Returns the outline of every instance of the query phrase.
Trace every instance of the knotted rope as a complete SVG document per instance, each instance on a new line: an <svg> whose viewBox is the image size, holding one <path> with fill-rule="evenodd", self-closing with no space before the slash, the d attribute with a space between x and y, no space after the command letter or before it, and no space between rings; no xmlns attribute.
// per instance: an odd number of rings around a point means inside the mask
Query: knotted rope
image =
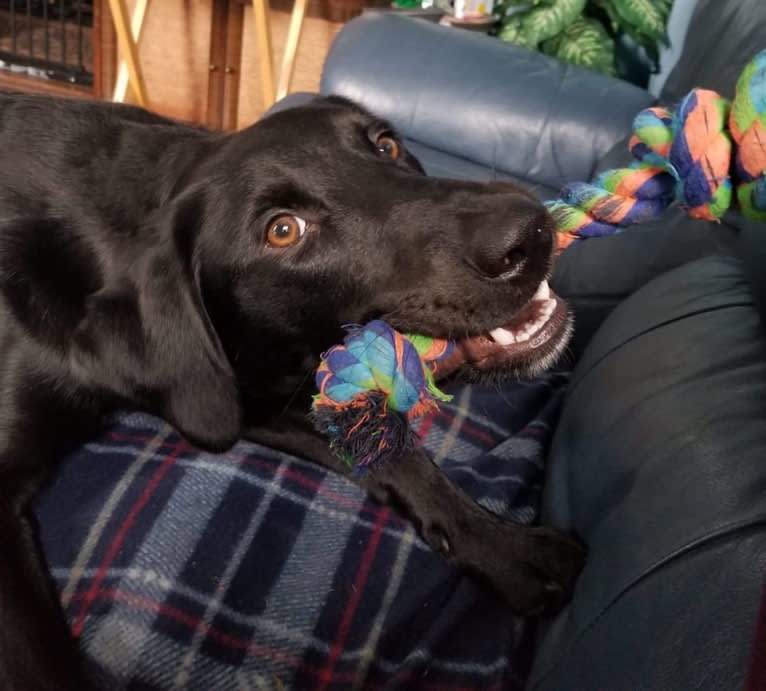
<svg viewBox="0 0 766 691"><path fill-rule="evenodd" d="M454 342L417 335L404 335L377 319L364 326L351 329L341 345L333 347L324 355L316 376L316 384L319 390L313 401L313 416L316 427L328 436L335 453L360 473L394 453L414 447L416 440L408 422L437 407L438 401L448 401L452 398L440 391L434 383L432 369L452 353Z"/></svg>
<svg viewBox="0 0 766 691"><path fill-rule="evenodd" d="M635 119L629 147L634 159L629 167L605 171L592 183L572 183L563 188L559 199L546 202L559 230L558 245L561 250L576 240L613 234L628 226L657 219L674 201L693 218L716 221L730 208L732 201L732 177L736 184L736 196L743 215L760 220L766 220L766 51L762 51L746 67L738 80L734 100L730 103L714 91L695 89L684 98L675 113L663 108L649 108L641 111Z"/></svg>

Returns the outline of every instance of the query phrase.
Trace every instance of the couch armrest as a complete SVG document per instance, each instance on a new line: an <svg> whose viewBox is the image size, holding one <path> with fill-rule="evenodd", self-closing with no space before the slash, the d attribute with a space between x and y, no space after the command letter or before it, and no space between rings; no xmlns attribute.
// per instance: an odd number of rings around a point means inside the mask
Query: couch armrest
<svg viewBox="0 0 766 691"><path fill-rule="evenodd" d="M309 104L317 97L317 93L307 92L293 92L283 98L275 103L265 112L263 117L296 107L298 107Z"/></svg>
<svg viewBox="0 0 766 691"><path fill-rule="evenodd" d="M565 65L549 57L484 36L390 13L369 12L347 24L337 37L325 64L321 85L322 93L342 95L358 102L387 119L407 137L505 173L556 187L573 180L589 179L600 157L630 131L634 115L653 101L649 93L630 84L586 70Z"/></svg>
<svg viewBox="0 0 766 691"><path fill-rule="evenodd" d="M536 691L571 689L743 689L766 568L766 509L761 488L766 487L766 423L766 339L738 258L709 256L673 269L648 283L617 307L594 337L573 372L547 463L544 490L544 522L573 530L589 547L588 559L570 605L545 629L527 688Z"/></svg>

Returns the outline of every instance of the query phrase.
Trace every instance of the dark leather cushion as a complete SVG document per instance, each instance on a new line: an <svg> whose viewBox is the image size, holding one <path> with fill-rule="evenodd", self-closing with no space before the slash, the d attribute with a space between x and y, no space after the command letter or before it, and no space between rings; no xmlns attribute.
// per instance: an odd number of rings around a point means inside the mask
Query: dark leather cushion
<svg viewBox="0 0 766 691"><path fill-rule="evenodd" d="M555 198L559 191L540 183L534 183L522 178L505 173L451 153L439 150L409 138L405 138L405 145L418 159L428 175L434 176L483 182L494 180L503 180L515 183L527 189L535 194L542 200ZM295 92L287 96L272 106L267 115L307 104L316 98L317 94L305 92Z"/></svg>
<svg viewBox="0 0 766 691"><path fill-rule="evenodd" d="M516 184L535 194L541 201L558 197L558 190L542 183L536 183L522 177L509 174L447 152L442 151L410 139L405 139L406 146L418 159L428 175L439 177L484 182L495 180L502 180Z"/></svg>
<svg viewBox="0 0 766 691"><path fill-rule="evenodd" d="M692 219L674 206L655 222L634 227L609 237L581 241L571 245L558 258L551 284L555 292L566 299L575 315L576 326L570 351L577 359L606 318L621 302L655 277L691 261L714 254L732 255L737 253L738 235L734 219L728 218L722 223L704 222Z"/></svg>
<svg viewBox="0 0 766 691"><path fill-rule="evenodd" d="M745 274L749 282L756 306L760 312L763 325L766 329L766 224L742 218L738 235L737 252L744 264Z"/></svg>
<svg viewBox="0 0 766 691"><path fill-rule="evenodd" d="M392 122L404 135L432 149L475 162L488 169L559 189L565 182L589 179L597 162L619 137L628 132L635 114L654 100L647 92L629 83L565 64L544 55L485 36L391 14L369 13L350 22L336 37L323 69L321 93L342 95L358 102Z"/></svg>
<svg viewBox="0 0 766 691"><path fill-rule="evenodd" d="M700 87L714 90L729 98L733 97L736 80L744 67L756 53L766 48L766 2L762 0L697 0L697 4L688 29L681 57L666 81L659 99L661 103L672 105L693 88Z"/></svg>
<svg viewBox="0 0 766 691"><path fill-rule="evenodd" d="M575 369L549 459L544 514L549 522L574 530L589 544L589 558L570 605L542 635L529 686L538 689L735 689L743 686L766 562L766 338L741 262L734 257L712 256L686 264L655 279L624 301L596 334ZM617 276L623 267L612 265Z"/></svg>

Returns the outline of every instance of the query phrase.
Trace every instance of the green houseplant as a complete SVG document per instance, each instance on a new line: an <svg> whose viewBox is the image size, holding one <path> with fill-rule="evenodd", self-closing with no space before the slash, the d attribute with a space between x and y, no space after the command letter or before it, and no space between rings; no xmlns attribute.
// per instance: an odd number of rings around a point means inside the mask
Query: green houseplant
<svg viewBox="0 0 766 691"><path fill-rule="evenodd" d="M615 52L618 46L626 37L645 52L649 60L655 62L659 45L667 43L666 27L673 0L500 0L493 11L498 20L497 34L500 39L546 53L562 60L608 74L616 74Z"/></svg>

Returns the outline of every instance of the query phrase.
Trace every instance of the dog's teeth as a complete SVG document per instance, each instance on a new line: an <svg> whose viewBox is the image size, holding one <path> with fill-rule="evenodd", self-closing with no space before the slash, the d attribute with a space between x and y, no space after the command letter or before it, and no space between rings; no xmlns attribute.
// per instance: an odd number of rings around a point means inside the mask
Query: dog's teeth
<svg viewBox="0 0 766 691"><path fill-rule="evenodd" d="M543 328L555 309L557 304L555 298L549 298L550 292L547 282L543 281L533 299L542 301L542 304L538 309L538 316L533 320L528 321L517 328L510 330L503 328L497 328L489 332L490 337L498 344L502 346L506 346L527 341L535 334Z"/></svg>
<svg viewBox="0 0 766 691"><path fill-rule="evenodd" d="M541 282L541 283L532 299L541 301L548 300L550 296L550 289L547 281L545 280Z"/></svg>
<svg viewBox="0 0 766 691"><path fill-rule="evenodd" d="M530 337L533 331L529 328L525 328L525 329L517 331L515 335L516 335L516 343L527 341Z"/></svg>
<svg viewBox="0 0 766 691"><path fill-rule="evenodd" d="M490 335L495 342L503 346L511 345L516 342L514 335L509 331L503 328L498 328L490 331Z"/></svg>

